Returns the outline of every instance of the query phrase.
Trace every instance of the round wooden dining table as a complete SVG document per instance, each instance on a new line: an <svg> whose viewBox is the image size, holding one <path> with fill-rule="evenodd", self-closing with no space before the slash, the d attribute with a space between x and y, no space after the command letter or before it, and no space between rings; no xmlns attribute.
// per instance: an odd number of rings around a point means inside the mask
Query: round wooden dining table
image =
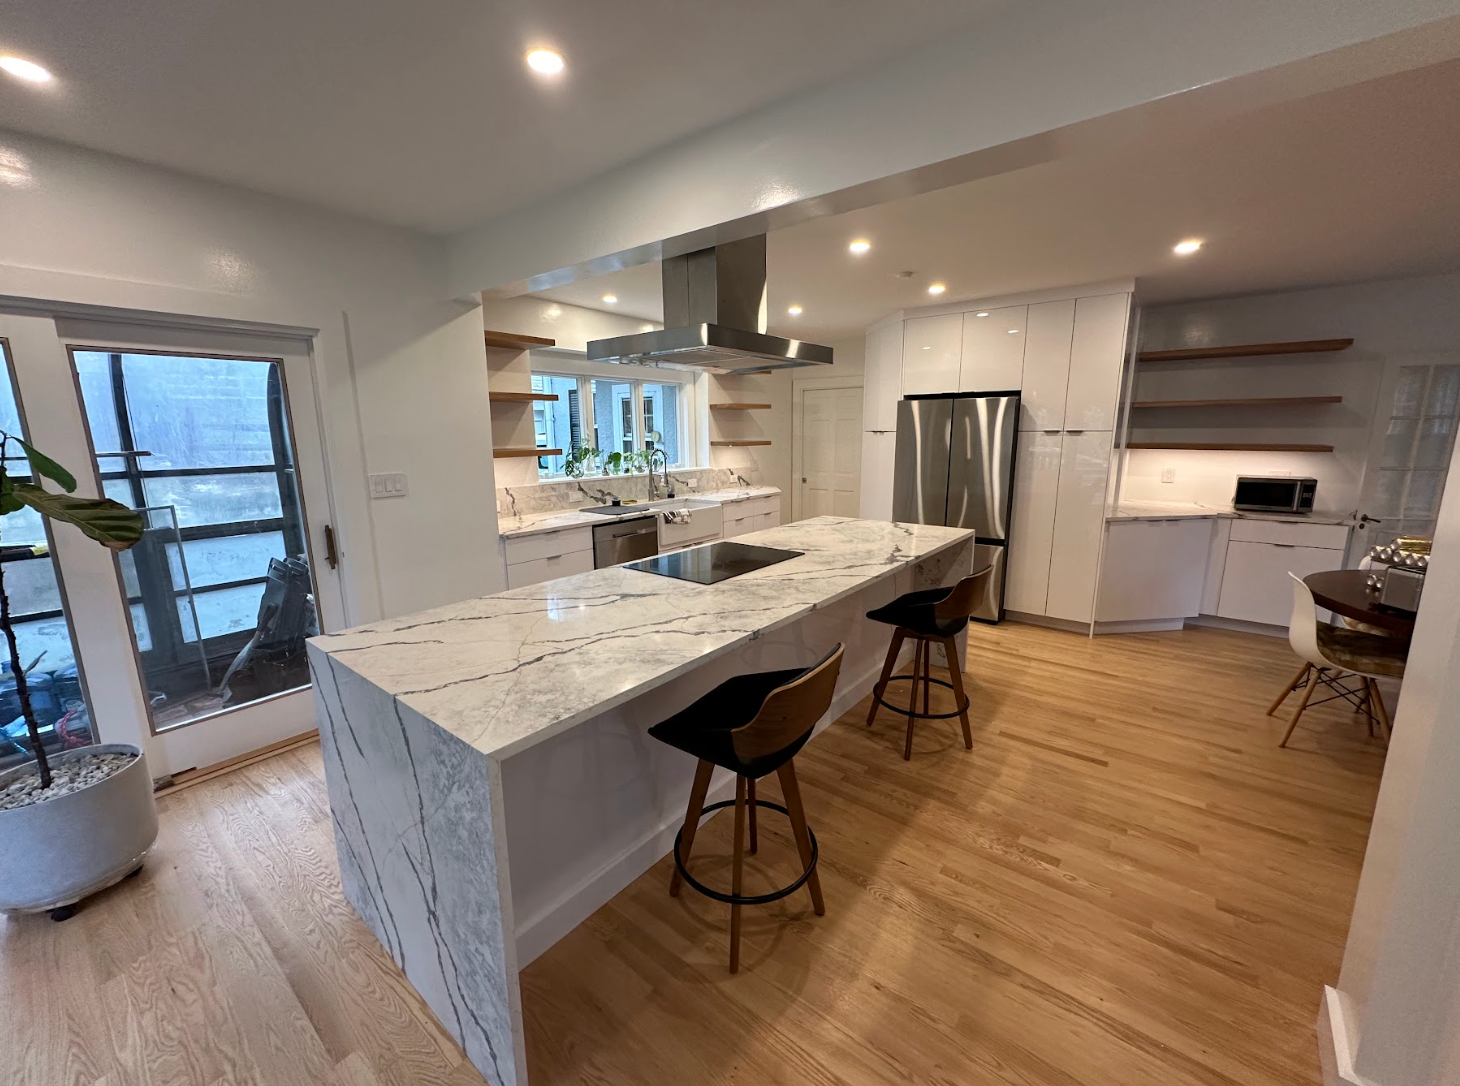
<svg viewBox="0 0 1460 1086"><path fill-rule="evenodd" d="M1369 570L1332 570L1311 574L1303 579L1319 607L1328 609L1338 615L1384 631L1391 636L1407 639L1412 638L1415 622L1415 615L1381 608L1378 604L1378 592L1367 588L1366 581Z"/></svg>

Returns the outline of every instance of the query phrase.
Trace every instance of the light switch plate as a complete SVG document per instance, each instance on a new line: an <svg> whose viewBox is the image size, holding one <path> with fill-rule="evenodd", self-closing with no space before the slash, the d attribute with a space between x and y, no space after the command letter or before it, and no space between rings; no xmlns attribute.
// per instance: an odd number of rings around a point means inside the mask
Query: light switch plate
<svg viewBox="0 0 1460 1086"><path fill-rule="evenodd" d="M407 476L403 473L378 473L369 475L370 498L375 499L402 497L407 495Z"/></svg>
<svg viewBox="0 0 1460 1086"><path fill-rule="evenodd" d="M1163 469L1161 473L1161 483L1174 483L1176 480L1176 472L1174 468L1167 467Z"/></svg>

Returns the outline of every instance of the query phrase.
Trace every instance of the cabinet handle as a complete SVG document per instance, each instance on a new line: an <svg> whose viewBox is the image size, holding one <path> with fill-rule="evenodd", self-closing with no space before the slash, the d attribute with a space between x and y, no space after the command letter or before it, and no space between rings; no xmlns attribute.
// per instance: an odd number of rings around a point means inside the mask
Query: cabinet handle
<svg viewBox="0 0 1460 1086"><path fill-rule="evenodd" d="M1041 432L1048 434L1058 434L1063 432L1057 429L1046 429Z"/></svg>
<svg viewBox="0 0 1460 1086"><path fill-rule="evenodd" d="M1072 434L1081 434L1085 433L1085 429L1068 429L1064 432Z"/></svg>
<svg viewBox="0 0 1460 1086"><path fill-rule="evenodd" d="M326 561L330 569L336 569L338 565L338 555L334 532L331 525L325 524L323 530Z"/></svg>

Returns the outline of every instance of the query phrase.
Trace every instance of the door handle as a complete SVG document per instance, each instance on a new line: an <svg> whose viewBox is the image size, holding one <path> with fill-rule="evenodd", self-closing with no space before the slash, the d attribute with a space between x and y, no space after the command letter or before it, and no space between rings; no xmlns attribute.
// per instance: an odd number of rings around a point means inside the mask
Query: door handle
<svg viewBox="0 0 1460 1086"><path fill-rule="evenodd" d="M331 525L326 524L323 529L326 562L331 570L336 569L338 565L338 553L334 533Z"/></svg>

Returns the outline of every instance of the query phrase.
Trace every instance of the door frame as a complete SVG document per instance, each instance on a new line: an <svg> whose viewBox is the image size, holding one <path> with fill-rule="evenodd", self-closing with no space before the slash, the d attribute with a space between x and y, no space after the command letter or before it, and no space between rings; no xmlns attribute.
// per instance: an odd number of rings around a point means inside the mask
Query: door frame
<svg viewBox="0 0 1460 1086"><path fill-rule="evenodd" d="M803 416L805 391L812 390L861 389L864 385L864 373L835 376L793 379L792 406L792 457L791 472L792 492L791 496L792 520L802 519L801 479L802 475L804 427ZM860 488L860 458L858 466Z"/></svg>

